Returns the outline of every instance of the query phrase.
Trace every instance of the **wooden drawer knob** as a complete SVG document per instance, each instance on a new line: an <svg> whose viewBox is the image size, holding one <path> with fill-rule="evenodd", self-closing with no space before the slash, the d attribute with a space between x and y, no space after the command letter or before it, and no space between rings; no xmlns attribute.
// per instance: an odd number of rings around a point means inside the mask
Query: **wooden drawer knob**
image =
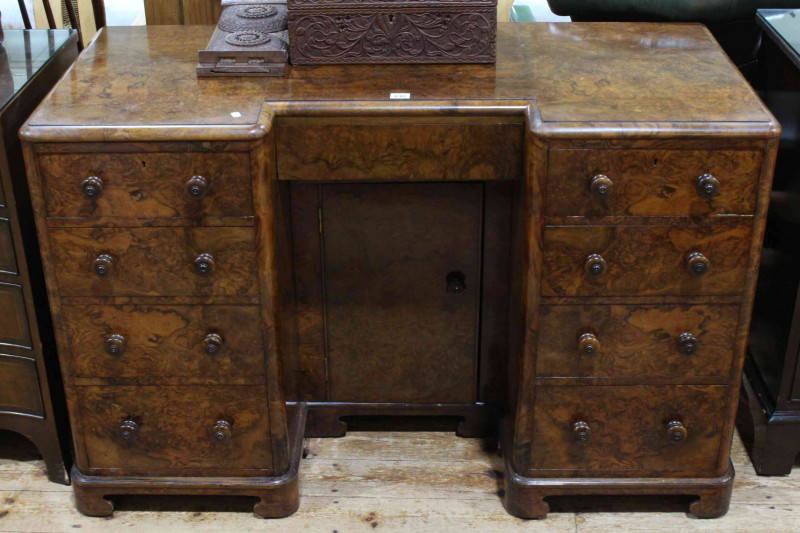
<svg viewBox="0 0 800 533"><path fill-rule="evenodd" d="M667 432L668 438L671 443L679 443L685 441L688 435L688 431L681 421L677 420L672 420L666 423L667 428Z"/></svg>
<svg viewBox="0 0 800 533"><path fill-rule="evenodd" d="M139 424L133 420L129 419L123 422L118 429L118 436L123 442L127 443L131 443L137 440L140 429Z"/></svg>
<svg viewBox="0 0 800 533"><path fill-rule="evenodd" d="M213 442L222 443L230 441L232 437L232 426L230 422L224 420L220 420L213 425L209 433L209 436Z"/></svg>
<svg viewBox="0 0 800 533"><path fill-rule="evenodd" d="M681 354L689 356L695 354L698 348L698 342L696 338L692 333L685 332L680 334L677 341L678 350Z"/></svg>
<svg viewBox="0 0 800 533"><path fill-rule="evenodd" d="M217 355L222 349L224 343L223 339L221 335L217 333L210 333L204 338L203 343L204 350L207 354L212 355Z"/></svg>
<svg viewBox="0 0 800 533"><path fill-rule="evenodd" d="M592 276L599 276L605 273L607 266L606 262L601 255L597 254L590 254L587 258L585 264L585 269L588 274Z"/></svg>
<svg viewBox="0 0 800 533"><path fill-rule="evenodd" d="M117 334L111 334L105 341L105 350L108 355L115 356L121 356L125 353L126 347L126 341L123 335Z"/></svg>
<svg viewBox="0 0 800 533"><path fill-rule="evenodd" d="M692 252L687 258L687 269L692 276L702 276L706 274L710 268L710 263L707 257L699 252Z"/></svg>
<svg viewBox="0 0 800 533"><path fill-rule="evenodd" d="M102 278L106 278L112 274L114 266L114 260L110 255L106 254L100 254L93 262L93 269L96 275Z"/></svg>
<svg viewBox="0 0 800 533"><path fill-rule="evenodd" d="M699 196L706 199L710 199L719 195L720 191L720 184L717 178L710 174L703 174L696 179L696 191Z"/></svg>
<svg viewBox="0 0 800 533"><path fill-rule="evenodd" d="M590 189L595 198L603 200L610 196L613 191L614 184L612 180L605 175L600 174L593 177L590 183Z"/></svg>
<svg viewBox="0 0 800 533"><path fill-rule="evenodd" d="M591 333L583 333L579 338L579 353L587 355L592 355L598 353L600 349L600 343L598 339L595 334Z"/></svg>
<svg viewBox="0 0 800 533"><path fill-rule="evenodd" d="M189 196L193 198L201 198L205 197L208 191L208 181L202 176L196 175L188 180L185 185L186 190Z"/></svg>
<svg viewBox="0 0 800 533"><path fill-rule="evenodd" d="M573 435L576 442L586 442L590 440L591 434L591 430L587 422L583 421L577 421L573 424L572 429Z"/></svg>
<svg viewBox="0 0 800 533"><path fill-rule="evenodd" d="M81 187L81 192L84 197L89 200L94 200L98 198L102 195L104 183L101 178L95 176L91 176L82 181Z"/></svg>
<svg viewBox="0 0 800 533"><path fill-rule="evenodd" d="M208 253L202 253L193 262L195 271L198 275L203 276L210 276L214 271L215 267L215 263L212 255Z"/></svg>

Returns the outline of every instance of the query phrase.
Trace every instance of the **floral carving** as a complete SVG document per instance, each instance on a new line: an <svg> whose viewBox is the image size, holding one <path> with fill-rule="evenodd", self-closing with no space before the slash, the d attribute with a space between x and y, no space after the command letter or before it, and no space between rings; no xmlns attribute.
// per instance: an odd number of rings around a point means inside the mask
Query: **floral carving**
<svg viewBox="0 0 800 533"><path fill-rule="evenodd" d="M423 12L395 13L370 13L354 12L299 14L290 14L291 52L292 63L404 63L493 62L495 57L496 18L493 10L465 12L457 10L427 10Z"/></svg>

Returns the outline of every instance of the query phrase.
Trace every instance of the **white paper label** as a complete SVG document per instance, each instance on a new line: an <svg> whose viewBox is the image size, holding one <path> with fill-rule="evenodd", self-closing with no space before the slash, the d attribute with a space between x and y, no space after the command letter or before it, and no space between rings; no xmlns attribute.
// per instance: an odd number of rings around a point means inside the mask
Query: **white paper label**
<svg viewBox="0 0 800 533"><path fill-rule="evenodd" d="M399 93L401 92L396 93L392 92L394 93L390 93L390 99L395 100L405 100L410 99L411 95L410 93Z"/></svg>
<svg viewBox="0 0 800 533"><path fill-rule="evenodd" d="M241 113L237 111L238 112L232 112L230 113L233 118L241 118Z"/></svg>

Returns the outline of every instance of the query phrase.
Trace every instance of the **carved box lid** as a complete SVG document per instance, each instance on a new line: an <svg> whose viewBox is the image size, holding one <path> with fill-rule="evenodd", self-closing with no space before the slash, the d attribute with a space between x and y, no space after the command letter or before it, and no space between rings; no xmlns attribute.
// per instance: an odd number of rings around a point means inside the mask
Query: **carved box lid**
<svg viewBox="0 0 800 533"><path fill-rule="evenodd" d="M284 76L288 56L287 8L284 0L223 0L219 22L206 49L199 51L198 75L203 76L232 75Z"/></svg>

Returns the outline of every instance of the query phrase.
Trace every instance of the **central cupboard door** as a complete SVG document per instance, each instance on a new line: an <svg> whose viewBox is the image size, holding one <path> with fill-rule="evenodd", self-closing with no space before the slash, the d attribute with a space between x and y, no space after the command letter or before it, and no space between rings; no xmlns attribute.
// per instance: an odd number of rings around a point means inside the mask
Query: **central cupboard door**
<svg viewBox="0 0 800 533"><path fill-rule="evenodd" d="M321 186L322 251L330 400L336 402L468 403L476 400L478 338L483 190L480 183L430 183L422 184L338 184Z"/></svg>

